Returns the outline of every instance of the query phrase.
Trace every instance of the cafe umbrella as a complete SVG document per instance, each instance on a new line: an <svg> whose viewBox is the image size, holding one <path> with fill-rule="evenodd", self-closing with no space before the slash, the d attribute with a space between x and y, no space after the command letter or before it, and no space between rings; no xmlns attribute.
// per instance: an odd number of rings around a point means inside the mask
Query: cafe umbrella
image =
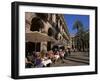
<svg viewBox="0 0 100 81"><path fill-rule="evenodd" d="M47 35L43 33L36 31L32 32L27 32L25 37L26 41L33 42L35 42L35 52L36 50L36 44L40 42L55 42L55 39L54 38Z"/></svg>

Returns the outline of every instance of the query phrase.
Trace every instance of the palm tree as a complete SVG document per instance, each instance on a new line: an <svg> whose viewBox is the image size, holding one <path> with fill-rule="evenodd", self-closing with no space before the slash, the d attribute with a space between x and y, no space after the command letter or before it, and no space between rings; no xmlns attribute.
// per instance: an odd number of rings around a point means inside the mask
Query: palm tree
<svg viewBox="0 0 100 81"><path fill-rule="evenodd" d="M83 28L83 24L80 22L82 21L76 20L73 26L73 29L77 29L78 31L82 29Z"/></svg>
<svg viewBox="0 0 100 81"><path fill-rule="evenodd" d="M83 48L83 52L84 50L84 46L85 48L84 43L85 43L84 38L84 32L85 34L83 23L80 21L78 20L77 19L73 25L73 29L77 29L77 32L75 38L76 36L77 42L77 48L80 52Z"/></svg>

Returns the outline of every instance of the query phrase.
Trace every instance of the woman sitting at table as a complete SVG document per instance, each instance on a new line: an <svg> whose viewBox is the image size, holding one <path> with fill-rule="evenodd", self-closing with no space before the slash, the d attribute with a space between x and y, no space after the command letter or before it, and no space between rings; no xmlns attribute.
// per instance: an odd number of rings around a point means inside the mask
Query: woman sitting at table
<svg viewBox="0 0 100 81"><path fill-rule="evenodd" d="M43 67L42 60L39 52L37 52L36 55L35 62L34 63L35 67Z"/></svg>
<svg viewBox="0 0 100 81"><path fill-rule="evenodd" d="M54 54L52 50L50 50L49 52L48 50L47 57L52 60L54 59Z"/></svg>
<svg viewBox="0 0 100 81"><path fill-rule="evenodd" d="M54 59L55 57L54 63L58 61L60 57L59 55L59 51L55 51L54 54Z"/></svg>
<svg viewBox="0 0 100 81"><path fill-rule="evenodd" d="M50 66L52 62L50 56L49 57L47 52L46 54L46 52L42 50L41 52L41 56L43 67L50 67Z"/></svg>

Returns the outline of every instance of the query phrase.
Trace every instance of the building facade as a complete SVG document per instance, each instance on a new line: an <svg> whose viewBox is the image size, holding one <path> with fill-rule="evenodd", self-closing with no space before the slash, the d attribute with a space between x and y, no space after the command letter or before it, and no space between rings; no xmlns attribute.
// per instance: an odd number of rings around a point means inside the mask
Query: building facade
<svg viewBox="0 0 100 81"><path fill-rule="evenodd" d="M89 31L86 31L83 35L82 39L81 37L77 35L75 36L71 36L71 47L75 52L75 50L78 51L88 51L89 53Z"/></svg>
<svg viewBox="0 0 100 81"><path fill-rule="evenodd" d="M62 45L64 45L68 46L70 42L70 36L68 31L67 24L65 22L64 18L62 14L58 14L38 13L29 12L25 12L25 31L26 33L30 31L34 31L32 32L37 31L43 33L49 36L54 38L58 43L50 42L45 42L37 43L36 47L36 51L40 51L45 49L47 51L51 50L53 46L57 44L57 45L61 43L62 41ZM26 50L29 52L31 52L35 50L34 45L35 47L35 43L34 42L26 41Z"/></svg>

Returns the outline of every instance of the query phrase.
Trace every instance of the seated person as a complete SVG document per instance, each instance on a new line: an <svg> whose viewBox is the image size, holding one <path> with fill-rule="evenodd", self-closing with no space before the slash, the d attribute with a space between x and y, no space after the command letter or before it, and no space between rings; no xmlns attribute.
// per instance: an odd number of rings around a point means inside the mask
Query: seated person
<svg viewBox="0 0 100 81"><path fill-rule="evenodd" d="M51 60L51 56L48 55L51 55L47 53L46 55L46 53L42 51L41 53L41 57L42 63L44 67L50 67L50 64L53 62Z"/></svg>
<svg viewBox="0 0 100 81"><path fill-rule="evenodd" d="M34 64L30 61L28 57L26 57L25 60L25 67L27 68L31 68Z"/></svg>
<svg viewBox="0 0 100 81"><path fill-rule="evenodd" d="M65 52L62 50L59 51L60 57L64 57Z"/></svg>
<svg viewBox="0 0 100 81"><path fill-rule="evenodd" d="M64 59L65 53L61 48L59 52L59 53L61 61L63 62L61 63L64 63Z"/></svg>
<svg viewBox="0 0 100 81"><path fill-rule="evenodd" d="M48 58L53 59L54 58L54 54L52 50L50 50L49 52L48 50L47 56Z"/></svg>
<svg viewBox="0 0 100 81"><path fill-rule="evenodd" d="M42 60L40 56L40 53L38 52L37 51L36 56L34 64L35 67L43 67Z"/></svg>
<svg viewBox="0 0 100 81"><path fill-rule="evenodd" d="M55 59L54 63L59 60L60 56L59 55L59 51L55 51L54 54Z"/></svg>
<svg viewBox="0 0 100 81"><path fill-rule="evenodd" d="M43 60L42 58L42 63L44 67L50 67L51 62L52 63L51 59L49 59L45 57L44 58Z"/></svg>

